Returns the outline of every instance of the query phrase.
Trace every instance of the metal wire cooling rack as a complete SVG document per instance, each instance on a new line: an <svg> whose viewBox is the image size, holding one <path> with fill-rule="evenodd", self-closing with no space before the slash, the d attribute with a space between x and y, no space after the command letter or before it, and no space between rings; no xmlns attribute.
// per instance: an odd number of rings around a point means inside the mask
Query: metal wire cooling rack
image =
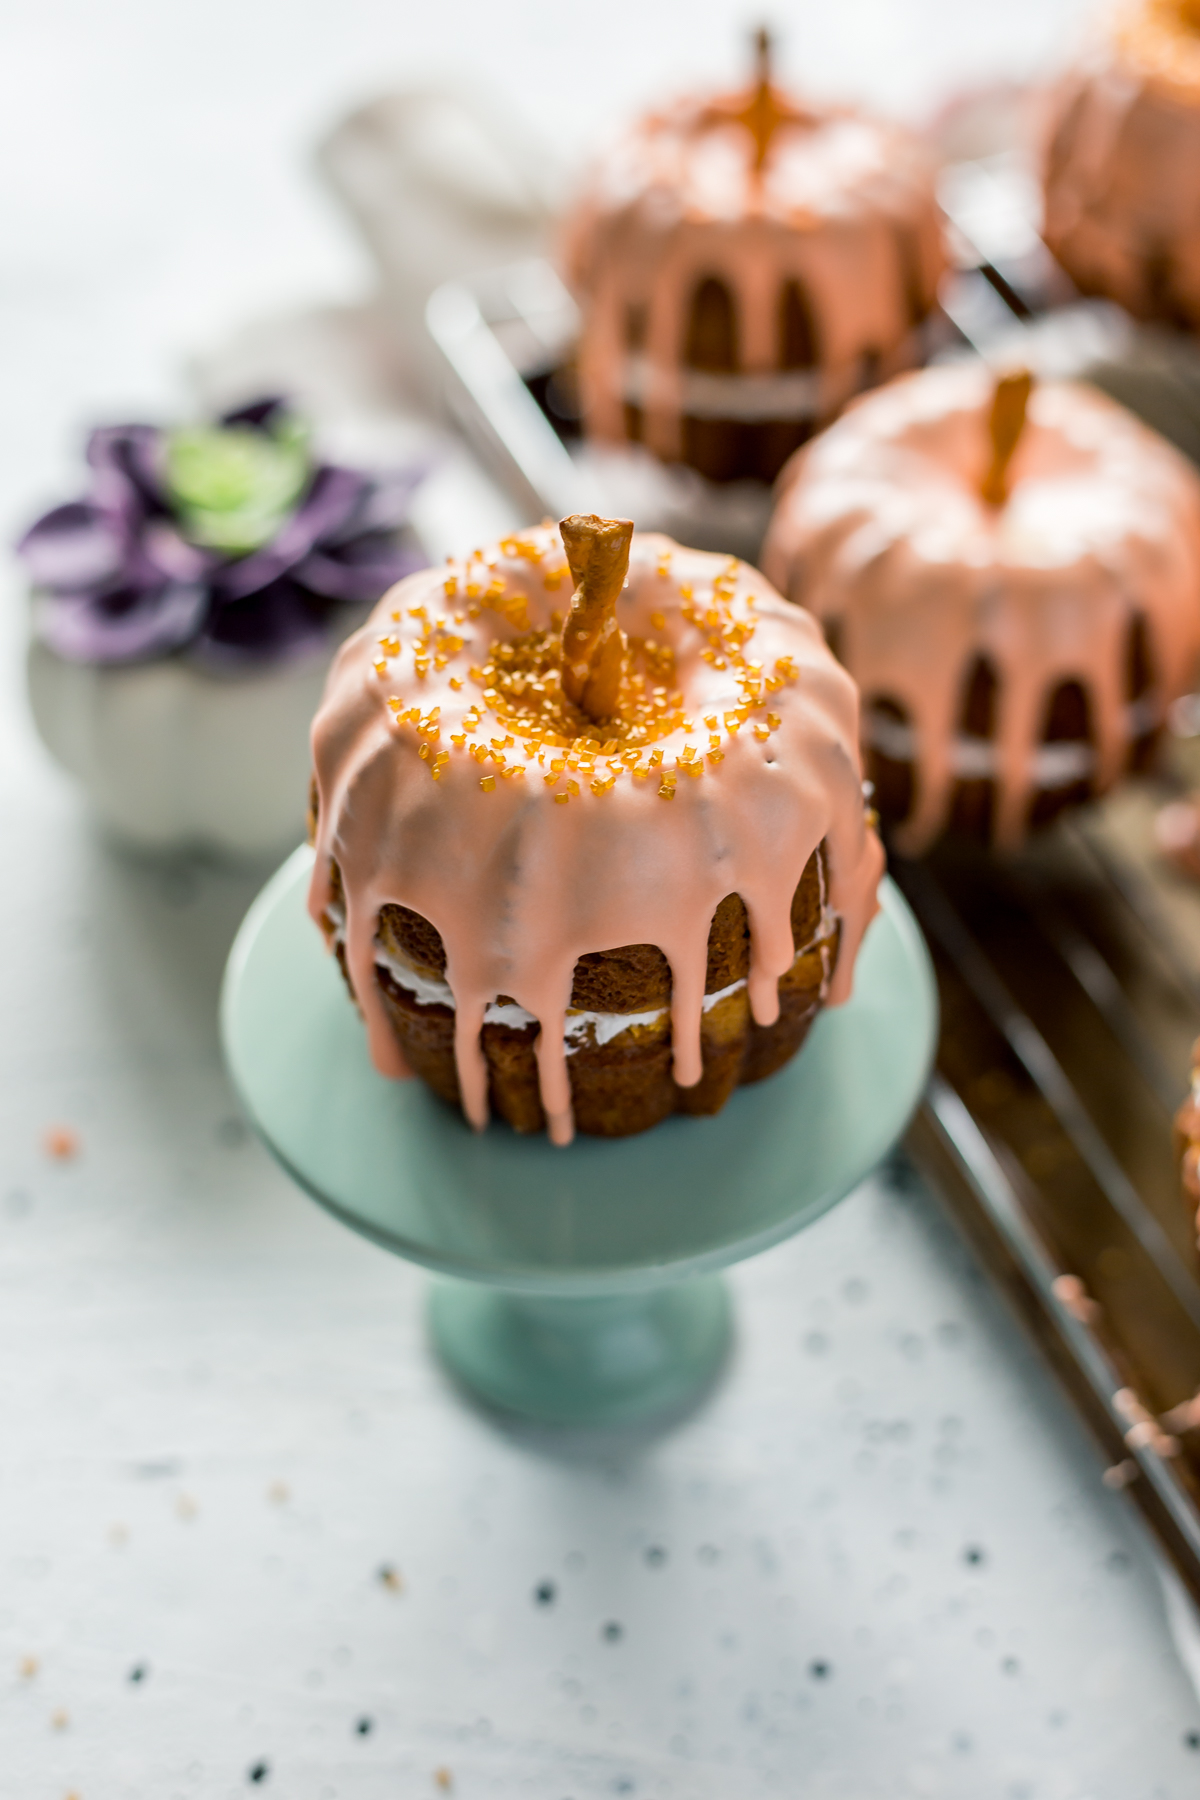
<svg viewBox="0 0 1200 1800"><path fill-rule="evenodd" d="M920 865L893 858L892 870L926 931L938 974L943 1023L935 1073L908 1142L914 1158L955 1213L989 1269L1017 1307L1110 1457L1107 1481L1131 1489L1193 1593L1200 1599L1200 1438L1182 1427L1180 1409L1200 1388L1200 1287L1193 1230L1181 1196L1170 1124L1185 1091L1190 1043L1200 1030L1200 900L1156 864L1149 840L1155 793L1147 786L1059 826L1020 856L1002 861L961 847L940 850Z"/></svg>

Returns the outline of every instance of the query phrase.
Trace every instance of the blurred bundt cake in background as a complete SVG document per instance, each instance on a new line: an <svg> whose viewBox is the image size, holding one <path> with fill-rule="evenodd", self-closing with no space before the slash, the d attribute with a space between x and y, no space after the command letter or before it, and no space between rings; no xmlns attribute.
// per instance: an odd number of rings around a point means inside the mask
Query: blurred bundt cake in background
<svg viewBox="0 0 1200 1800"><path fill-rule="evenodd" d="M640 444L665 462L686 464L716 483L746 477L772 482L789 455L854 395L922 359L922 326L933 308L944 259L932 163L915 137L901 127L848 110L803 104L772 81L766 33L759 33L757 78L735 94L687 97L634 123L595 168L566 225L564 266L583 310L579 371L585 431L596 440Z"/></svg>
<svg viewBox="0 0 1200 1800"><path fill-rule="evenodd" d="M1139 319L1163 321L1193 331L1200 327L1200 0L1140 0L1120 12L1091 55L1065 77L1055 94L1044 153L1044 240L1081 291L1114 299Z"/></svg>
<svg viewBox="0 0 1200 1800"><path fill-rule="evenodd" d="M1200 649L1200 478L1183 456L1114 402L1087 386L1051 381L1035 384L1024 370L997 380L984 365L968 362L907 375L856 404L786 470L764 552L764 568L777 587L821 618L831 645L862 689L865 760L881 813L905 853L920 853L947 829L1008 847L1065 808L1107 790L1124 771L1147 761L1171 701L1187 691Z"/></svg>

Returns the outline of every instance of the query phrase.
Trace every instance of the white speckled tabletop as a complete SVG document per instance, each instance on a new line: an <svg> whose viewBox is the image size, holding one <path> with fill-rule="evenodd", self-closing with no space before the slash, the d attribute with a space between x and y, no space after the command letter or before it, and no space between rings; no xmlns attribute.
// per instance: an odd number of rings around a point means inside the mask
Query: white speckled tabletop
<svg viewBox="0 0 1200 1800"><path fill-rule="evenodd" d="M0 629L0 814L5 898L0 1085L0 1800L217 1800L258 1791L295 1800L608 1796L824 1800L1184 1800L1200 1791L1200 1707L1172 1648L1149 1542L1056 1390L919 1182L895 1163L796 1242L734 1272L740 1334L726 1378L696 1413L660 1434L598 1438L534 1432L489 1418L454 1393L424 1348L421 1276L337 1227L294 1190L241 1125L220 1064L214 1004L226 946L262 874L140 863L105 845L33 738L21 698L19 583L10 575ZM589 25L566 9L519 0L505 8L224 0L178 15L142 0L0 8L0 393L0 521L6 531L75 484L81 423L178 403L180 358L244 318L291 301L351 297L366 279L358 251L304 170L303 151L339 106L391 78L461 58L478 76L499 65L510 32L543 124L576 148L606 116L664 81L720 68L741 11L611 4L583 77L550 83ZM828 85L916 108L957 76L1024 72L1058 43L1076 7L1021 0L1005 9L859 1L796 27ZM78 1135L74 1158L49 1158L43 1134L60 1126ZM637 64L620 48L636 21Z"/></svg>

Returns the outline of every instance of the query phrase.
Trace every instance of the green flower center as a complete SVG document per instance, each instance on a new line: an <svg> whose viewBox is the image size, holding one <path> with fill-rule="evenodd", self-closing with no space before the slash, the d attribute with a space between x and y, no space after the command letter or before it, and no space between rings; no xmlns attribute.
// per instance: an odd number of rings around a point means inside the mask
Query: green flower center
<svg viewBox="0 0 1200 1800"><path fill-rule="evenodd" d="M296 420L285 418L267 432L247 426L181 428L167 435L165 483L186 536L199 545L236 555L255 551L273 539L307 487L311 469L305 430Z"/></svg>

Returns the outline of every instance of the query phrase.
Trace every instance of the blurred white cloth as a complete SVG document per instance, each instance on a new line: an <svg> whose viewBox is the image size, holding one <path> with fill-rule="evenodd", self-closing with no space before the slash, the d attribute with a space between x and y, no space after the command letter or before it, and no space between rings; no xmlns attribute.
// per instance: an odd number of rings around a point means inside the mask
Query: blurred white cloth
<svg viewBox="0 0 1200 1800"><path fill-rule="evenodd" d="M569 173L561 156L533 138L523 124L490 101L465 89L425 86L398 90L356 109L327 136L318 152L319 166L361 230L379 272L385 309L397 329L407 374L418 391L428 396L437 383L436 361L424 325L424 306L431 292L446 280L548 250L569 186Z"/></svg>

